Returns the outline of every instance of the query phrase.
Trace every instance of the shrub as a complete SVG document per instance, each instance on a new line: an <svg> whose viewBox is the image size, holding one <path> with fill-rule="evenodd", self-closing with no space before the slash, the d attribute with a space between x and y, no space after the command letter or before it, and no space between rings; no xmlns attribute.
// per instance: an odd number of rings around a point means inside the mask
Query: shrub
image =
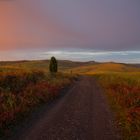
<svg viewBox="0 0 140 140"><path fill-rule="evenodd" d="M123 131L124 139L138 139L140 136L140 83L139 76L140 78L140 73L116 73L114 74L103 74L99 76L99 80L102 86L105 88L107 95L108 98L112 108L113 108L116 113L117 122L121 127Z"/></svg>
<svg viewBox="0 0 140 140"><path fill-rule="evenodd" d="M72 79L72 77L68 76L69 75L59 73L55 74L56 75L52 77L50 74L46 74L40 71L26 72L28 71L24 71L17 73L19 72L13 73L14 72L6 73L0 73L0 139L2 135L9 135L5 133L7 132L6 131L10 132L11 128L9 127L16 123L16 121L21 119L25 117L25 116L33 107L38 105L39 104L45 103L59 96L59 92L62 88L70 83Z"/></svg>
<svg viewBox="0 0 140 140"><path fill-rule="evenodd" d="M15 94L19 93L30 84L35 84L46 76L45 75L43 72L37 71L32 71L34 72L30 72L16 73L10 73L3 75L1 75L0 82L1 91L11 92L13 93L17 93Z"/></svg>

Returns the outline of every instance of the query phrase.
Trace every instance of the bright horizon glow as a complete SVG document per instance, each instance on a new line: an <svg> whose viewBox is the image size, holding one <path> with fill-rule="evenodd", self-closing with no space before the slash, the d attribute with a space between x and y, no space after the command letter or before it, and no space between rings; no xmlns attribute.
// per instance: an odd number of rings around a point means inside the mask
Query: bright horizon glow
<svg viewBox="0 0 140 140"><path fill-rule="evenodd" d="M63 60L80 61L84 62L89 61L106 62L114 62L131 63L140 63L140 51L102 51L84 50L80 49L82 50L64 50L46 51L38 51L32 52L32 50L28 50L24 52L22 51L14 51L10 52L10 53L6 51L0 52L0 61L7 61L12 60L10 61L23 60L42 60L49 59L53 56L54 56L59 60ZM8 59L4 56L7 56L7 54L9 58Z"/></svg>

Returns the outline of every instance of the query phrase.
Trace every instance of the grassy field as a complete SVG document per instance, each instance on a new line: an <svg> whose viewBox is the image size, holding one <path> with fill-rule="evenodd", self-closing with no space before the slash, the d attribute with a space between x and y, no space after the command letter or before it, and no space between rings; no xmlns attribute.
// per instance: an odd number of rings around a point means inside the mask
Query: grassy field
<svg viewBox="0 0 140 140"><path fill-rule="evenodd" d="M96 64L92 65L77 67L70 70L74 72L73 73L85 74L87 75L96 77L99 82L105 91L106 94L110 105L116 116L116 122L118 127L122 130L122 134L126 140L136 140L140 138L140 69L139 65L131 65L112 63L99 63L101 64Z"/></svg>
<svg viewBox="0 0 140 140"><path fill-rule="evenodd" d="M10 131L12 125L16 124L17 120L24 118L25 115L36 106L40 105L40 104L49 102L59 96L60 90L69 85L74 80L72 79L76 76L60 72L56 74L51 75L53 74L48 73L48 63L36 61L30 62L21 62L5 63L1 64L0 69L0 137L4 135L9 135Z"/></svg>
<svg viewBox="0 0 140 140"><path fill-rule="evenodd" d="M29 61L7 62L0 62L0 135L9 133L9 127L12 123L16 123L17 118L21 118L35 106L39 104L45 103L59 96L59 92L62 88L71 83L76 74L82 74L86 75L95 76L104 89L107 96L110 104L116 115L117 125L122 129L124 138L127 139L138 139L140 135L140 69L139 65L130 65L114 63L81 62L63 61L59 61L59 73L52 76L48 71L49 61L45 60L43 61Z"/></svg>
<svg viewBox="0 0 140 140"><path fill-rule="evenodd" d="M140 138L140 72L132 72L126 73L120 72L122 73L107 73L95 75L97 76L100 83L105 90L110 104L112 109L114 110L116 116L117 124L122 130L122 131L124 138L125 139L129 140L133 139L137 139L136 140Z"/></svg>
<svg viewBox="0 0 140 140"><path fill-rule="evenodd" d="M0 62L0 72L11 71L20 71L25 70L23 71L40 70L46 72L48 72L49 65L49 61L47 60L38 60L36 61L23 61L7 62ZM58 62L59 72L65 72L63 71L69 72L69 70L75 68L83 66L87 66L92 65L97 63L93 61L94 62L74 62L66 60L59 60Z"/></svg>
<svg viewBox="0 0 140 140"><path fill-rule="evenodd" d="M69 69L73 71L73 73L85 74L89 74L90 76L90 74L103 73L118 72L140 72L140 68L136 67L132 66L134 65L129 65L114 63L101 63L97 64L91 65L76 67L76 68Z"/></svg>

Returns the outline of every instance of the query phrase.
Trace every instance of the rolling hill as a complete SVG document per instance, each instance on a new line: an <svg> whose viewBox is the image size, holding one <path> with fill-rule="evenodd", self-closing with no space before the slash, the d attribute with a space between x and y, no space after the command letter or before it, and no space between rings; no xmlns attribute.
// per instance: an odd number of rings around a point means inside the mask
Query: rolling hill
<svg viewBox="0 0 140 140"><path fill-rule="evenodd" d="M134 65L132 64L115 63L113 62L103 63L99 63L94 61L84 62L77 62L66 60L58 60L58 64L59 70L60 71L71 73L71 72L81 74L93 74L99 72L97 73L108 72L140 72L140 69L139 64ZM4 62L0 62L0 71L7 71L24 70L29 70L27 71L34 70L42 70L48 72L49 64L49 60L36 60L32 61L22 61Z"/></svg>
<svg viewBox="0 0 140 140"><path fill-rule="evenodd" d="M92 65L84 66L79 67L71 69L71 70L73 73L86 74L102 73L107 72L140 72L140 68L132 66L128 66L124 64L114 63L110 62L112 63L101 63Z"/></svg>

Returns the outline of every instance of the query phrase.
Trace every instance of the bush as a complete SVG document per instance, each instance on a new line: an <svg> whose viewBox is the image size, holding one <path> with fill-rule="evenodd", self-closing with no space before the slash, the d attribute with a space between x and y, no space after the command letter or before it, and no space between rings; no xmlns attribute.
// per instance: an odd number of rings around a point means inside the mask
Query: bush
<svg viewBox="0 0 140 140"><path fill-rule="evenodd" d="M45 77L43 72L37 71L33 71L35 72L31 72L15 73L10 73L3 75L1 75L0 83L1 91L7 92L18 93L19 93L30 84L35 84L39 81Z"/></svg>
<svg viewBox="0 0 140 140"><path fill-rule="evenodd" d="M17 120L19 120L25 117L25 116L33 107L38 105L39 104L45 103L59 96L59 92L64 86L69 85L73 78L68 75L59 73L55 74L55 76L47 75L45 73L38 71L30 72L26 72L22 71L24 72L10 73L0 74L0 139L2 135L7 135L6 132L11 130L10 126L15 124Z"/></svg>

